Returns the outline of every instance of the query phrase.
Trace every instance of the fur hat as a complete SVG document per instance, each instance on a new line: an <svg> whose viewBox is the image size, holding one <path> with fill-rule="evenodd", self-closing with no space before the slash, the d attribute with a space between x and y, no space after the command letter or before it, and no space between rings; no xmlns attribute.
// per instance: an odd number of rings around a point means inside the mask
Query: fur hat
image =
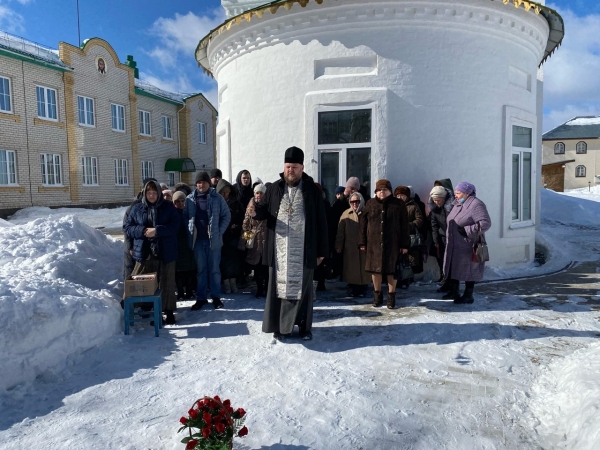
<svg viewBox="0 0 600 450"><path fill-rule="evenodd" d="M408 198L410 198L410 188L407 186L399 185L394 191L394 196L397 196L401 194L405 195Z"/></svg>
<svg viewBox="0 0 600 450"><path fill-rule="evenodd" d="M264 184L260 183L259 183L255 185L254 189L254 193L260 192L265 193L266 191L266 187Z"/></svg>
<svg viewBox="0 0 600 450"><path fill-rule="evenodd" d="M440 197L445 198L447 193L446 189L442 186L434 186L430 192L430 196L433 198L434 197Z"/></svg>
<svg viewBox="0 0 600 450"><path fill-rule="evenodd" d="M173 202L180 199L185 199L186 197L185 193L181 191L176 191L173 195Z"/></svg>
<svg viewBox="0 0 600 450"><path fill-rule="evenodd" d="M216 168L215 168L210 171L210 178L214 178L219 177L217 178L222 178L222 172L220 169Z"/></svg>
<svg viewBox="0 0 600 450"><path fill-rule="evenodd" d="M284 162L287 163L292 163L303 164L304 158L304 152L299 148L294 146L289 148L288 148L285 153L285 157Z"/></svg>
<svg viewBox="0 0 600 450"><path fill-rule="evenodd" d="M346 184L346 188L353 188L358 191L360 188L360 182L358 178L359 177L351 177L347 180Z"/></svg>
<svg viewBox="0 0 600 450"><path fill-rule="evenodd" d="M392 187L390 181L386 179L381 179L377 181L375 187L375 193L383 189L387 189L391 191L392 191Z"/></svg>
<svg viewBox="0 0 600 450"><path fill-rule="evenodd" d="M209 184L211 183L210 178L208 173L204 171L200 172L198 172L195 179L195 184L197 184L202 181L208 182Z"/></svg>

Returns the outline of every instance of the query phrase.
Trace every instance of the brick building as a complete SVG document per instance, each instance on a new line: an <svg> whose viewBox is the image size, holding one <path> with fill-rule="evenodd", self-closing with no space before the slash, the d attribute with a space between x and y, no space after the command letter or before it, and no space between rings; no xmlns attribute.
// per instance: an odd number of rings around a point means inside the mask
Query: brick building
<svg viewBox="0 0 600 450"><path fill-rule="evenodd" d="M57 52L5 33L0 33L0 194L0 216L5 216L18 209L30 206L69 206L112 205L126 203L140 190L143 177L152 176L172 186L179 181L193 183L193 173L200 169L214 167L216 110L201 93L186 95L166 92L138 79L138 70L132 56L123 64L108 42L98 38L86 40L80 48L61 41Z"/></svg>

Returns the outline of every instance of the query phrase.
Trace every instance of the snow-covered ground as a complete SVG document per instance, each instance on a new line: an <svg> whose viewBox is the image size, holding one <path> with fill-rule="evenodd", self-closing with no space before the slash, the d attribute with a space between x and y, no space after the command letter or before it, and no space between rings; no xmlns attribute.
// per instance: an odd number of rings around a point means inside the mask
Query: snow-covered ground
<svg viewBox="0 0 600 450"><path fill-rule="evenodd" d="M217 394L248 411L249 436L235 441L234 449L556 449L600 449L600 430L596 418L600 402L600 327L596 313L600 306L600 239L600 188L559 193L542 191L542 218L538 241L548 249L549 262L540 268L530 264L503 271L490 266L485 279L540 275L563 267L570 261L580 261L571 284L568 272L547 277L534 287L522 282L482 284L476 288L476 304L462 307L439 299L434 284L423 283L401 293L401 307L393 311L372 308L368 299L346 299L342 285L331 283L315 305L314 341L291 340L275 343L261 331L263 301L245 292L224 298L225 309L190 311L191 302L179 302L176 325L163 329L156 339L152 327L137 325L132 335L123 336L120 306L122 243L92 228L119 229L124 209L90 210L27 208L0 224L0 449L183 449L178 420L198 397Z"/></svg>

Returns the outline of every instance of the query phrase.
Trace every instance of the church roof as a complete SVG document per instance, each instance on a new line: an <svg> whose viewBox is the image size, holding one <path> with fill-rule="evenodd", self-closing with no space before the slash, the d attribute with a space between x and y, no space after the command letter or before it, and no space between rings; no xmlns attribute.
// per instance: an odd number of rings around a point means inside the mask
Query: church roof
<svg viewBox="0 0 600 450"><path fill-rule="evenodd" d="M260 20L267 10L272 14L276 13L280 7L289 11L295 2L304 8L311 1L321 5L325 0L275 0L244 12L228 19L222 24L209 32L204 38L200 40L195 53L198 63L206 73L212 76L210 64L208 60L207 49L209 44L213 37L224 32L229 30L233 25L238 25L244 20L250 23L255 15ZM564 23L562 17L554 10L544 5L527 0L500 0L505 4L511 3L514 7L519 8L522 6L526 11L542 15L548 23L550 30L544 55L539 65L543 64L548 57L552 54L561 43L564 36Z"/></svg>
<svg viewBox="0 0 600 450"><path fill-rule="evenodd" d="M541 135L543 140L576 139L589 139L600 138L600 116L578 116L573 118L561 125Z"/></svg>

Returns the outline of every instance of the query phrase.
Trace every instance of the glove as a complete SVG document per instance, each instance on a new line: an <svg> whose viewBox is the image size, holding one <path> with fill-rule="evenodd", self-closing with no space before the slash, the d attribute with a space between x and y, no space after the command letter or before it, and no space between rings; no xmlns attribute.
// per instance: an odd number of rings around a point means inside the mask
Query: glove
<svg viewBox="0 0 600 450"><path fill-rule="evenodd" d="M467 237L467 235L466 231L464 227L458 226L457 229L459 234L464 237Z"/></svg>

